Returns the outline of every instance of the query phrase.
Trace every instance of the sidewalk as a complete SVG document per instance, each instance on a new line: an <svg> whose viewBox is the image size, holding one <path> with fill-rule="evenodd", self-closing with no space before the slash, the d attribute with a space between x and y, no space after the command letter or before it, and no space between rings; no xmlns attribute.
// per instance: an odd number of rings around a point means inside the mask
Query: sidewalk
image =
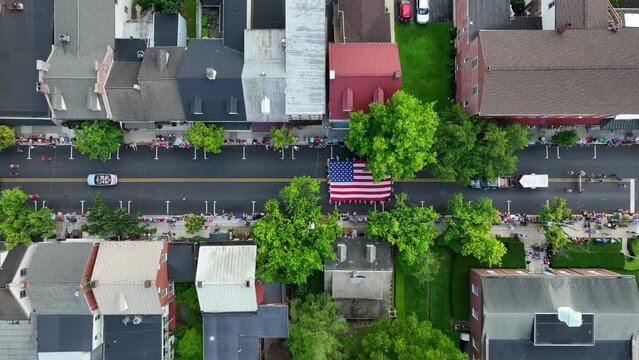
<svg viewBox="0 0 639 360"><path fill-rule="evenodd" d="M627 137L632 137L636 144L639 136L639 130L626 130L612 131L602 130L597 126L588 127L584 126L556 126L553 128L536 126L529 129L535 134L534 141L538 144L545 145L552 144L552 137L556 132L575 129L579 135L580 142L584 140L582 145L585 145L585 139L590 138L598 139L599 138L604 138L608 140L619 139L623 139ZM597 142L598 144L603 142Z"/></svg>

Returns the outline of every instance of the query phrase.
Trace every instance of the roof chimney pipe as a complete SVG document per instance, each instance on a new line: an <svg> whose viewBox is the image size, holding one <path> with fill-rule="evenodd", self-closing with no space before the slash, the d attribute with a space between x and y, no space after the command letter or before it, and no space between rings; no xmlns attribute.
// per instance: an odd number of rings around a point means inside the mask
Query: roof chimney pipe
<svg viewBox="0 0 639 360"><path fill-rule="evenodd" d="M371 244L367 244L366 247L366 260L370 263L371 263L375 262L376 258L376 249L375 245Z"/></svg>
<svg viewBox="0 0 639 360"><path fill-rule="evenodd" d="M337 244L337 260L340 262L344 262L346 259L347 251L346 244L340 243L342 244Z"/></svg>
<svg viewBox="0 0 639 360"><path fill-rule="evenodd" d="M567 30L571 28L572 26L573 25L569 22L556 29L557 33L561 35L562 34Z"/></svg>

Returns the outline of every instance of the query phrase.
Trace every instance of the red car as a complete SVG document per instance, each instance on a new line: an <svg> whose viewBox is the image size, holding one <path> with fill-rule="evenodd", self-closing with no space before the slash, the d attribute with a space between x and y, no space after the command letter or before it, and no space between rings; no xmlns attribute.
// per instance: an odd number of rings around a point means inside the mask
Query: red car
<svg viewBox="0 0 639 360"><path fill-rule="evenodd" d="M411 0L398 0L399 10L399 21L404 23L411 22L412 19Z"/></svg>

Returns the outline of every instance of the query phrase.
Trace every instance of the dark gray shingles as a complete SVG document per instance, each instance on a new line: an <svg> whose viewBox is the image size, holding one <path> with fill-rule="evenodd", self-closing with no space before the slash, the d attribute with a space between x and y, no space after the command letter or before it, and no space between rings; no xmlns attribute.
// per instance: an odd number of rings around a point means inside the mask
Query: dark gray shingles
<svg viewBox="0 0 639 360"><path fill-rule="evenodd" d="M27 248L23 245L20 245L13 248L12 250L8 252L4 260L1 265L0 270L0 288L4 288L7 284L11 283L15 275L26 252ZM0 242L1 250L5 250L4 241Z"/></svg>
<svg viewBox="0 0 639 360"><path fill-rule="evenodd" d="M184 120L185 116L180 95L177 84L177 75L184 57L185 52L185 48L179 47L155 47L147 49L138 76L138 82L141 89L141 93L145 116L148 121L175 121ZM162 69L158 65L158 57L165 57L168 53L168 63L166 63L166 68Z"/></svg>
<svg viewBox="0 0 639 360"><path fill-rule="evenodd" d="M147 46L147 39L123 38L119 39L115 39L115 43L114 58L115 61L142 61L138 56L138 51L142 51L146 50Z"/></svg>
<svg viewBox="0 0 639 360"><path fill-rule="evenodd" d="M126 326L122 320L127 316L115 315L104 316L104 360L156 360L162 358L162 319L161 315L153 316L141 316L142 320L141 324L135 325L132 322L133 316L129 316L129 321Z"/></svg>
<svg viewBox="0 0 639 360"><path fill-rule="evenodd" d="M242 54L223 45L221 40L203 39L192 39L189 43L178 72L178 86L182 101L186 119L191 121L242 122L246 121L241 77L243 65L243 59ZM235 97L238 101L238 115L231 115L226 112L226 100L230 97ZM191 100L197 96L202 99L203 115L191 114ZM206 68L213 68L217 72L214 81L206 78Z"/></svg>
<svg viewBox="0 0 639 360"><path fill-rule="evenodd" d="M106 88L110 103L114 121L142 121L146 119L142 99L141 91L134 88L138 84L137 77L143 61L134 60L132 61L115 61L112 68Z"/></svg>
<svg viewBox="0 0 639 360"><path fill-rule="evenodd" d="M285 29L285 0L260 0L258 1L253 1L252 16L252 29Z"/></svg>
<svg viewBox="0 0 639 360"><path fill-rule="evenodd" d="M223 360L254 359L258 358L257 343L259 338L288 338L288 308L284 306L258 306L257 314L246 313L226 314L211 314L203 313L204 353L205 358L211 360Z"/></svg>
<svg viewBox="0 0 639 360"><path fill-rule="evenodd" d="M62 284L71 284L79 286L83 279L83 275L93 243L81 243L77 242L69 243L59 243L41 243L35 244L35 250L28 271L27 277L30 284L37 285Z"/></svg>
<svg viewBox="0 0 639 360"><path fill-rule="evenodd" d="M92 349L93 319L93 315L65 315L61 316L55 315L37 315L37 344L38 352L90 352Z"/></svg>
<svg viewBox="0 0 639 360"><path fill-rule="evenodd" d="M175 14L155 13L154 18L154 46L178 46L178 22L179 14Z"/></svg>
<svg viewBox="0 0 639 360"><path fill-rule="evenodd" d="M240 52L244 52L244 30L246 29L247 11L247 0L224 0L222 9L224 20L224 28L223 41L225 46Z"/></svg>
<svg viewBox="0 0 639 360"><path fill-rule="evenodd" d="M0 117L48 117L48 105L43 94L36 92L35 85L38 80L38 74L36 68L36 59L45 60L51 51L51 46L53 42L53 0L21 0L25 7L24 11L12 11L5 8L0 23L0 39Z"/></svg>
<svg viewBox="0 0 639 360"><path fill-rule="evenodd" d="M363 238L340 238L333 243L333 248L337 253L338 244L342 244L346 245L346 261L342 262L335 260L325 262L325 270L356 270L379 271L393 271L393 266L390 251L390 244L387 242L382 242L368 241ZM366 258L366 245L375 245L376 251L376 260L371 264Z"/></svg>
<svg viewBox="0 0 639 360"><path fill-rule="evenodd" d="M196 268L195 263L195 243L169 243L168 262L168 271L169 281L180 282L188 282L193 283L195 279Z"/></svg>
<svg viewBox="0 0 639 360"><path fill-rule="evenodd" d="M78 281L78 284L68 285L32 285L27 289L27 293L31 300L34 310L40 314L47 315L86 315L91 314L87 301L84 294L80 292L80 286Z"/></svg>
<svg viewBox="0 0 639 360"><path fill-rule="evenodd" d="M468 19L470 23L469 36L470 41L474 40L477 36L480 30L491 29L501 29L507 27L510 21L510 0L493 0L489 1L483 0L469 0L468 5Z"/></svg>
<svg viewBox="0 0 639 360"><path fill-rule="evenodd" d="M9 321L14 320L27 320L28 316L24 312L17 300L13 295L9 289L0 288L0 320L5 320Z"/></svg>
<svg viewBox="0 0 639 360"><path fill-rule="evenodd" d="M599 125L602 130L614 131L623 130L639 130L639 119L633 119L629 120L623 119L607 119L602 121Z"/></svg>
<svg viewBox="0 0 639 360"><path fill-rule="evenodd" d="M612 360L626 360L631 358L630 344L629 340L623 341L600 341L596 342L595 346L571 346L567 347L563 346L534 346L532 342L528 340L489 340L490 356L489 360L558 360L573 359L576 355L581 360L599 360L603 359Z"/></svg>
<svg viewBox="0 0 639 360"><path fill-rule="evenodd" d="M346 43L391 42L391 31L390 27L391 21L390 14L385 12L385 0L341 0L339 3L339 9L343 12L345 40Z"/></svg>

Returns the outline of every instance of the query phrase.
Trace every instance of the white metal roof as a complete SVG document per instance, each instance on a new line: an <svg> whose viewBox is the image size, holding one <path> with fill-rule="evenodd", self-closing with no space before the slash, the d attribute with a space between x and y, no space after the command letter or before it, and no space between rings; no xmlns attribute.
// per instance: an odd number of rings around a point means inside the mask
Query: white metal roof
<svg viewBox="0 0 639 360"><path fill-rule="evenodd" d="M627 27L639 27L639 13L625 13L624 16L624 26Z"/></svg>
<svg viewBox="0 0 639 360"><path fill-rule="evenodd" d="M548 174L532 174L522 175L519 181L520 185L524 188L529 188L533 189L538 188L548 188Z"/></svg>
<svg viewBox="0 0 639 360"><path fill-rule="evenodd" d="M255 289L255 269L257 249L255 245L236 245L231 246L200 246L196 279L196 287L201 311L210 313L221 312L252 312L257 311L257 301Z"/></svg>
<svg viewBox="0 0 639 360"><path fill-rule="evenodd" d="M112 242L104 242L100 246L91 280L96 282L97 286L93 290L99 308L105 315L126 314L161 314L162 310L157 288L156 281L160 267L161 257L164 241L114 241ZM147 280L151 280L150 287L144 286Z"/></svg>

